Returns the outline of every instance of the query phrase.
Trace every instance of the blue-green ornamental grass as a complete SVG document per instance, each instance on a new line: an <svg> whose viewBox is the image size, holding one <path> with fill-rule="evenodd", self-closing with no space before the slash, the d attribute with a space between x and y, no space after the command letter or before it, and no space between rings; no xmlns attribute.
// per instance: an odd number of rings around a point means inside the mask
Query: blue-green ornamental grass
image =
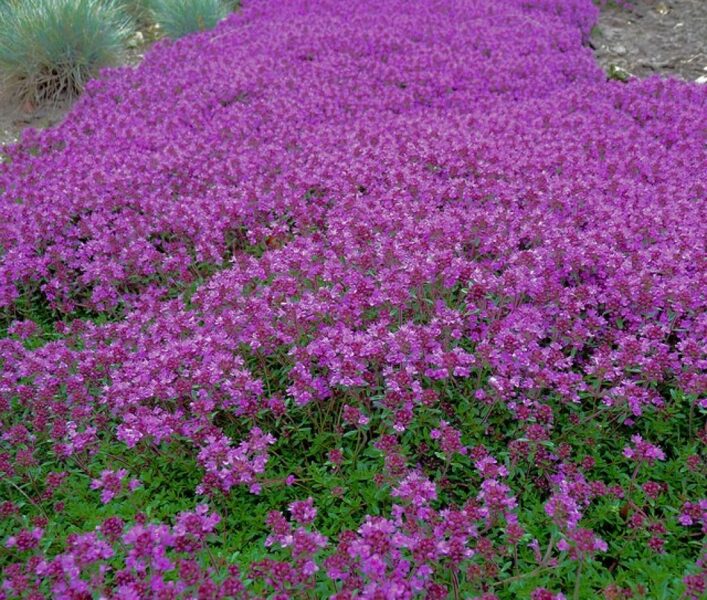
<svg viewBox="0 0 707 600"><path fill-rule="evenodd" d="M150 25L152 21L150 7L150 0L122 0L122 5L125 11L134 21L137 27Z"/></svg>
<svg viewBox="0 0 707 600"><path fill-rule="evenodd" d="M161 27L167 37L176 39L195 32L208 30L213 28L230 13L231 6L222 0L151 0L151 7L154 21Z"/></svg>
<svg viewBox="0 0 707 600"><path fill-rule="evenodd" d="M25 107L35 107L43 104L72 99L80 94L88 80L96 76L101 68L118 62L124 49L126 40L133 32L131 21L119 3L105 0L25 0L0 5L0 82L6 94Z"/></svg>

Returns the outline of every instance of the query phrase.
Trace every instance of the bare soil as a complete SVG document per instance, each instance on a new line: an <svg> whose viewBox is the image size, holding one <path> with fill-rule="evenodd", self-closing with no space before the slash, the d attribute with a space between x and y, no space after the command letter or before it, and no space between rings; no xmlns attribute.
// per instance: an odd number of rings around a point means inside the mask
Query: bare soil
<svg viewBox="0 0 707 600"><path fill-rule="evenodd" d="M612 2L603 10L598 23L592 33L591 42L599 63L609 75L645 77L652 75L673 76L689 81L707 81L707 0L633 0L631 10L619 8Z"/></svg>

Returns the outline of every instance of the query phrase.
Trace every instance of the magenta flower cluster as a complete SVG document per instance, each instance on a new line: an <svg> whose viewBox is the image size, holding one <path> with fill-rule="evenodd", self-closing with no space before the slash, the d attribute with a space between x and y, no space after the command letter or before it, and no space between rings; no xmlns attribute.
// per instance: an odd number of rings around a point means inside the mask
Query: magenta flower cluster
<svg viewBox="0 0 707 600"><path fill-rule="evenodd" d="M139 479L132 479L125 485L123 481L128 473L126 469L120 469L117 471L107 469L101 472L100 478L94 479L91 483L91 489L97 490L101 490L101 503L106 504L116 497L124 492L134 492L140 485Z"/></svg>
<svg viewBox="0 0 707 600"><path fill-rule="evenodd" d="M531 553L539 574L568 559L580 565L610 549L610 542L583 521L598 499L613 499L630 527L660 553L668 537L663 518L635 503L639 493L648 503L665 494L662 484L641 477L671 453L658 439L644 439L632 427L674 401L667 390L677 390L690 405L690 428L704 412L707 282L704 130L707 88L672 80L606 81L585 41L598 13L591 0L272 0L252 1L211 32L155 45L138 68L111 69L91 85L62 125L44 132L27 131L0 163L0 306L8 334L0 343L0 476L23 491L42 453L51 452L57 470L41 484L34 502L50 502L71 468L82 472L106 441L152 457L173 442L195 459L201 481L193 492L211 505L241 489L256 495L277 483L267 470L282 432L274 427L294 411L336 416L337 426L383 453L385 465L375 482L390 485L389 514L369 514L353 529L325 535L316 529L317 507L308 495L267 515L267 557L253 562L242 576L233 564L201 564L194 555L210 555L223 516L201 504L165 523L109 517L97 529L68 535L60 551L42 543L46 523L23 524L1 544L14 556L1 575L0 598L206 598L249 597L289 598L316 597L327 581L337 598L445 598L459 595L462 580L491 600L500 582L497 557ZM594 459L565 444L556 421L575 406L604 416L627 432L615 457L626 478L623 487L593 477ZM507 443L508 460L486 451L484 436L498 435L484 422L478 432L465 431L441 392L462 382L474 382L466 400L486 412L509 412L521 432ZM534 463L550 538L541 540L521 519L520 493L508 474L521 459ZM139 489L141 476L115 465L90 474L88 486L107 508ZM681 527L705 534L705 494L692 490L670 514ZM436 481L403 447L421 426L444 464ZM470 460L476 477L446 500L454 461ZM27 311L28 298L56 318L52 335L45 337ZM695 599L707 584L707 559L698 560L684 584ZM684 469L703 473L704 429ZM328 449L328 470L341 470L348 456L337 446ZM449 415L423 426L416 419L428 407ZM561 599L564 591L537 588L532 598ZM24 508L7 501L0 515L16 517Z"/></svg>

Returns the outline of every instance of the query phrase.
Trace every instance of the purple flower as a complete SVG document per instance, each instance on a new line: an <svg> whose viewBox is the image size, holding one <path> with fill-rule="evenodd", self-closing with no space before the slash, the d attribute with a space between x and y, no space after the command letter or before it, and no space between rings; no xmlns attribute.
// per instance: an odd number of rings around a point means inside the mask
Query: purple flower
<svg viewBox="0 0 707 600"><path fill-rule="evenodd" d="M643 440L643 439L638 433L630 437L634 447L625 447L623 451L624 456L639 463L644 462L651 465L657 460L661 461L665 459L665 454L659 447Z"/></svg>
<svg viewBox="0 0 707 600"><path fill-rule="evenodd" d="M102 471L100 478L92 480L91 485L91 489L96 490L102 490L101 495L101 501L104 505L108 503L123 491L123 481L128 473L126 469L119 469L117 472L109 469ZM133 479L128 485L128 489L133 492L139 484L139 481Z"/></svg>

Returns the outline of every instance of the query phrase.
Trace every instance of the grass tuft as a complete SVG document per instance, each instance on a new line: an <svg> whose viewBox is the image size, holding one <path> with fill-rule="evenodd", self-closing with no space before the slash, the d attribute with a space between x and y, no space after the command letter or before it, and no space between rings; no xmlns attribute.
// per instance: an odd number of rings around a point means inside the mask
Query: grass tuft
<svg viewBox="0 0 707 600"><path fill-rule="evenodd" d="M227 16L231 9L230 4L221 0L151 0L151 7L154 21L160 26L166 36L171 38L176 39L195 32L209 30L216 26L218 22Z"/></svg>
<svg viewBox="0 0 707 600"><path fill-rule="evenodd" d="M7 95L26 109L33 109L46 104L54 104L73 99L81 93L87 81L96 76L100 68L119 62L126 41L133 31L131 21L119 3L108 0L23 0L0 5L0 84Z"/></svg>

